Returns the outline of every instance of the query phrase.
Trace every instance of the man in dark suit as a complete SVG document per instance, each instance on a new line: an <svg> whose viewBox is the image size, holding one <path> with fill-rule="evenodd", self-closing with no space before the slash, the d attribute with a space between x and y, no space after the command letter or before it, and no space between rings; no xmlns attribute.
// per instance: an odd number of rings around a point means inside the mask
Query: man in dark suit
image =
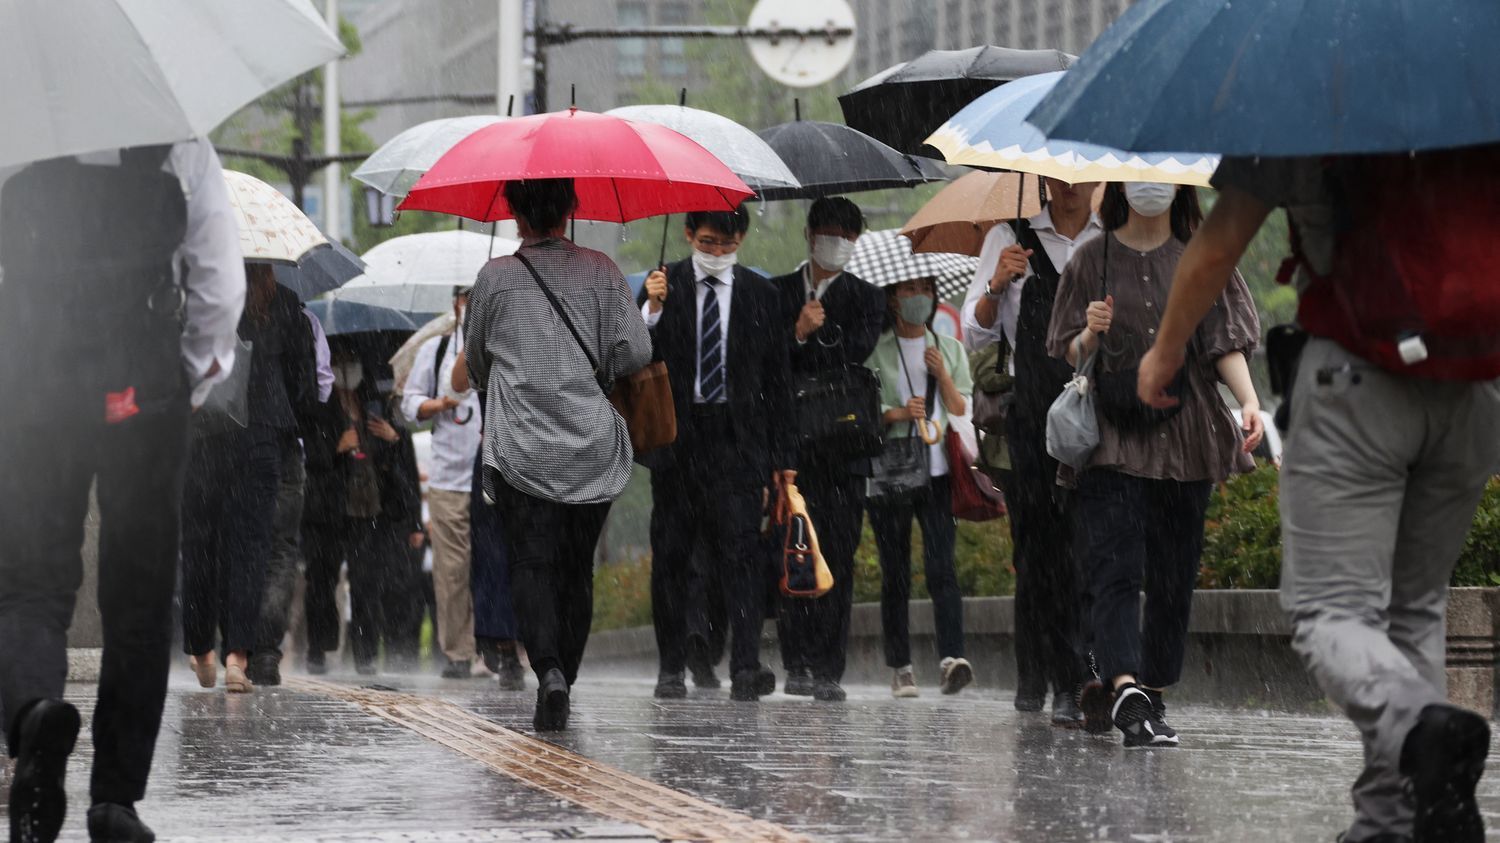
<svg viewBox="0 0 1500 843"><path fill-rule="evenodd" d="M652 333L656 355L667 364L677 413L678 437L675 443L653 454L652 575L653 616L660 659L657 697L685 696L684 672L688 659L687 615L693 602L705 599L690 589L694 549L702 548L705 563L716 567L731 632L731 699L750 702L774 690L775 675L760 666L759 651L764 608L766 558L758 537L768 489L778 475L791 469L793 453L787 347L790 342L774 288L763 277L736 265L736 254L750 224L743 206L734 212L689 213L685 231L693 256L648 276L642 313Z"/></svg>
<svg viewBox="0 0 1500 843"><path fill-rule="evenodd" d="M798 455L798 481L835 582L833 590L819 599L784 598L778 624L788 694L810 695L822 701L842 701L846 694L839 684L844 670L851 605L854 556L860 538L869 458L851 460L847 454L811 452L804 447ZM824 197L814 202L808 213L806 230L810 259L792 273L771 280L778 292L783 322L791 327L790 360L794 377L810 376L865 364L880 336L887 308L886 297L876 287L843 270L864 227L864 217L854 202L842 197Z"/></svg>

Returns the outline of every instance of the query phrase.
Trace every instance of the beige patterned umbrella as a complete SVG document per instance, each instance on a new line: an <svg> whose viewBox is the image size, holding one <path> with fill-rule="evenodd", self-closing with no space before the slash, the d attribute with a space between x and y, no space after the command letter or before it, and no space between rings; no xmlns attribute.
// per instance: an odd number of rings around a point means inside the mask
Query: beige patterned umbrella
<svg viewBox="0 0 1500 843"><path fill-rule="evenodd" d="M236 215L243 258L248 261L296 263L310 250L330 242L310 219L287 197L268 184L245 173L226 170L224 174Z"/></svg>

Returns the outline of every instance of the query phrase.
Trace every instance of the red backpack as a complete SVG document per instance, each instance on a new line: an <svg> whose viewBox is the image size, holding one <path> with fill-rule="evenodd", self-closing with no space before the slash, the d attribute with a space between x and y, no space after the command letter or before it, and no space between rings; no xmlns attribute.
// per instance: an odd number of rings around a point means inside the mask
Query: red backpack
<svg viewBox="0 0 1500 843"><path fill-rule="evenodd" d="M1334 251L1332 271L1326 277L1315 274L1304 257L1295 224L1292 229L1293 256L1283 270L1283 282L1296 264L1304 267L1313 281L1302 294L1297 318L1307 332L1332 339L1369 361L1397 373L1432 379L1480 381L1500 378L1500 144L1434 153L1337 158L1328 165L1327 176L1334 195Z"/></svg>

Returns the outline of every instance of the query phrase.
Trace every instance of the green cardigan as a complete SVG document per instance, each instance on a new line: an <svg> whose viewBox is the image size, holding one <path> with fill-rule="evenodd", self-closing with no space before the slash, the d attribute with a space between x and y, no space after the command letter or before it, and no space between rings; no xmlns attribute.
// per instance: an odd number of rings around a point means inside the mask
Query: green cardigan
<svg viewBox="0 0 1500 843"><path fill-rule="evenodd" d="M887 330L881 336L865 365L876 372L881 384L882 413L905 406L899 394L901 379L905 377L901 364L898 340L893 331ZM972 399L973 383L966 350L958 340L927 331L927 347L938 344L946 366L958 391L962 394L967 402ZM889 432L906 436L910 431L910 422L892 426ZM934 401L941 401L941 395L936 395Z"/></svg>

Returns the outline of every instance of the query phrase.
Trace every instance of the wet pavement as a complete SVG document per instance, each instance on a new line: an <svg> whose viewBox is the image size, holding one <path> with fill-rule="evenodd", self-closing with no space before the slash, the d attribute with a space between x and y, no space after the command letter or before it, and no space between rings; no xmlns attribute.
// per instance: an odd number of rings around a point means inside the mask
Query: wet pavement
<svg viewBox="0 0 1500 843"><path fill-rule="evenodd" d="M1360 750L1352 728L1339 718L1190 708L1169 713L1184 743L1178 750L1123 750L1114 739L1052 729L1043 716L1016 713L1002 690L894 701L883 688L854 688L845 704L825 704L777 695L754 705L730 703L726 691L698 692L682 701L654 701L647 680L586 678L575 691L573 729L555 740L562 763L636 776L685 794L684 799L820 839L940 839L1046 841L1194 841L1331 840L1348 820L1347 786L1359 770ZM649 828L606 816L540 790L477 760L393 719L374 716L364 707L309 689L263 689L247 698L200 690L182 672L175 676L149 795L139 808L163 840L433 841L582 839L656 840ZM503 694L489 681L458 682L383 676L380 681L507 736L496 725L528 734L534 694ZM73 806L85 805L89 748L84 740L69 772ZM1481 784L1488 825L1500 827L1500 778ZM84 839L79 806L63 839ZM91 686L77 685L69 693L82 706L90 703ZM334 681L353 692L361 683L349 676Z"/></svg>

